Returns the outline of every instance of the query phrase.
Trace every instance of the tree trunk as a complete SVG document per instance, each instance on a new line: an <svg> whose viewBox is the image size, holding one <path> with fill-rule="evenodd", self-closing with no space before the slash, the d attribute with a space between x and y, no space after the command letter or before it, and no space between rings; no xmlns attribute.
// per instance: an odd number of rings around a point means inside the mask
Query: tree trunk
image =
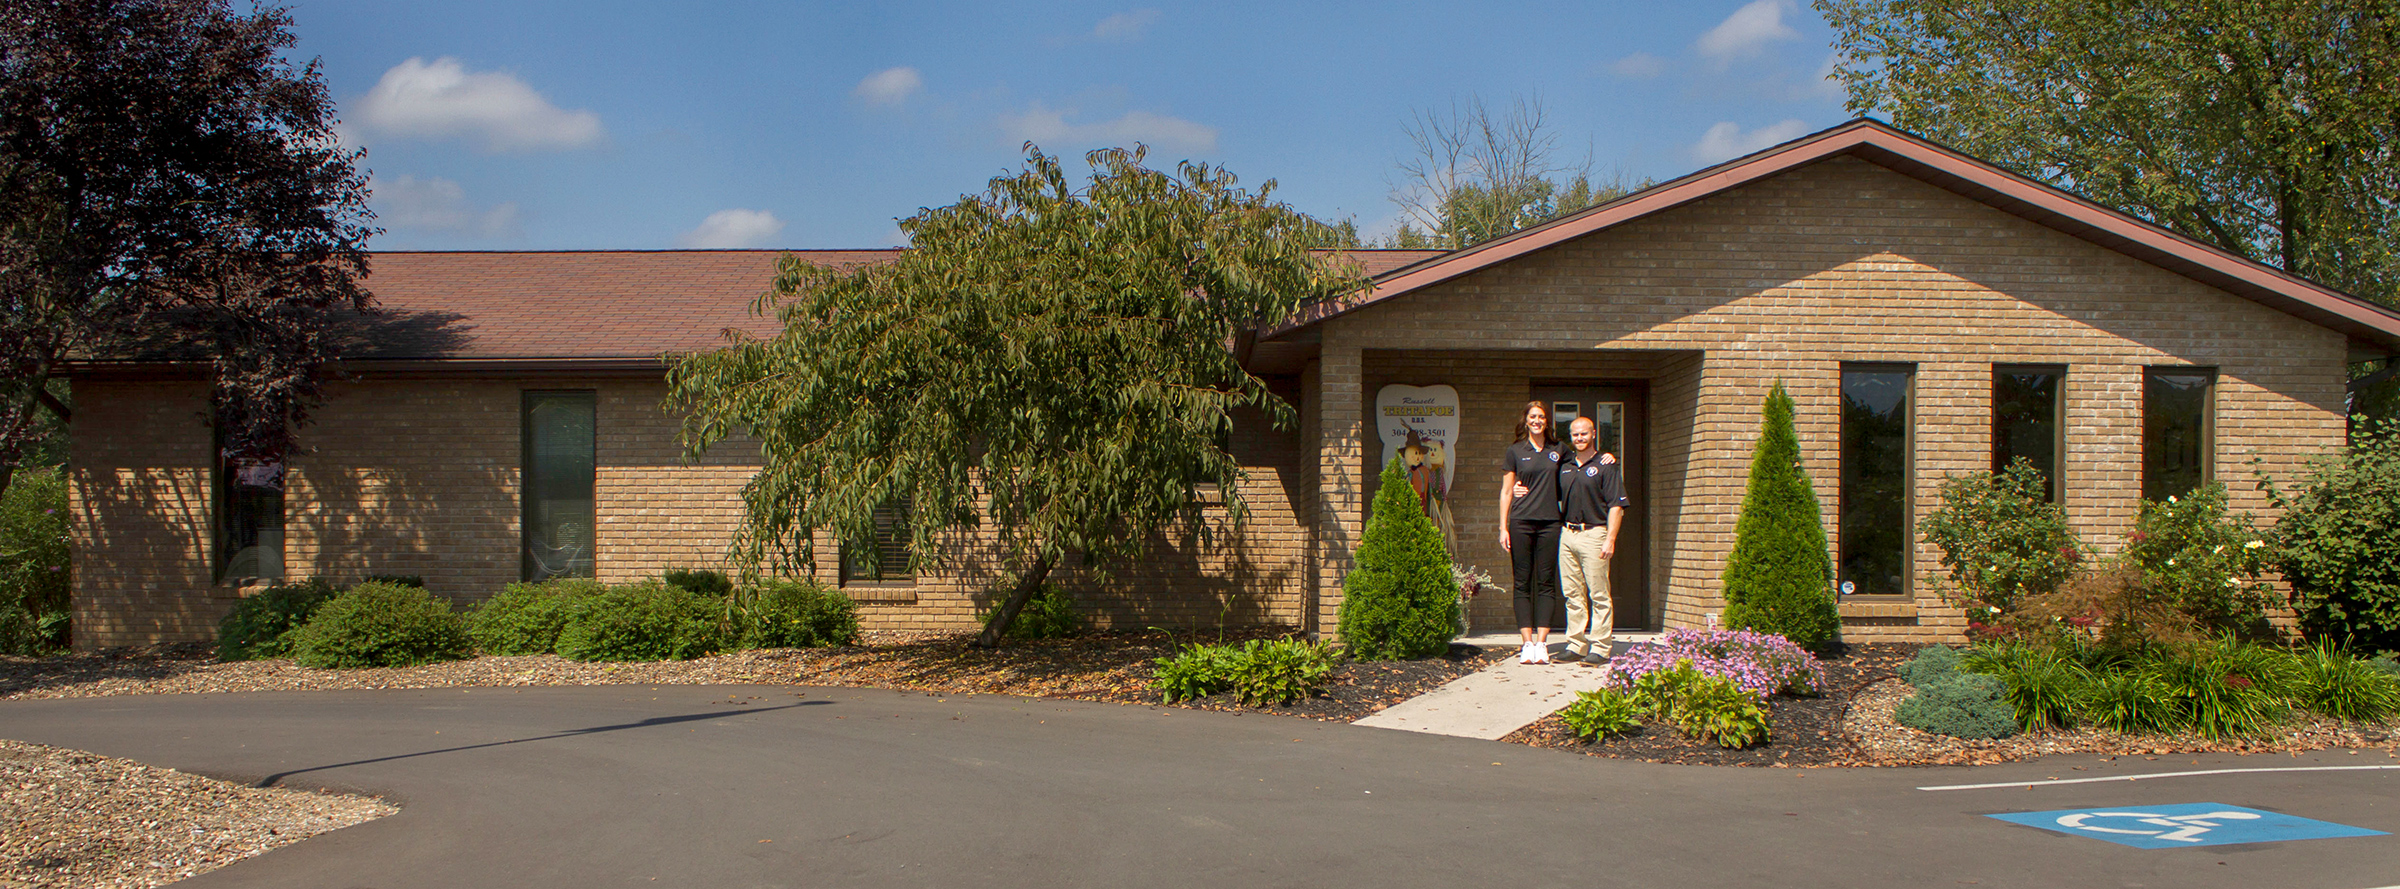
<svg viewBox="0 0 2400 889"><path fill-rule="evenodd" d="M1031 598L1043 585L1054 564L1054 557L1045 555L1036 559L1021 577L1013 591L989 620L972 645L979 648L996 648L1002 645L1006 632Z"/></svg>

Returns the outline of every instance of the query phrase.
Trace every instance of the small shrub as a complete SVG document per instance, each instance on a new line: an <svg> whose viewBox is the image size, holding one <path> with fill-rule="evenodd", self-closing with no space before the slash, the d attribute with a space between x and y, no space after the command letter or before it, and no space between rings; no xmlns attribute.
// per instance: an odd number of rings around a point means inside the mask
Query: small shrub
<svg viewBox="0 0 2400 889"><path fill-rule="evenodd" d="M2258 578L2268 570L2267 544L2246 515L2236 516L2227 512L2225 485L2213 481L2183 496L2143 504L2134 532L2129 535L2123 557L2141 569L2149 595L2210 635L2233 633L2248 638L2266 638L2274 635L2264 612L2274 601L2274 587Z"/></svg>
<svg viewBox="0 0 2400 889"><path fill-rule="evenodd" d="M1653 642L1632 647L1612 661L1612 681L1627 689L1641 675L1687 662L1704 675L1727 677L1762 700L1777 694L1812 696L1821 693L1826 678L1823 666L1813 655L1785 637L1751 631L1671 628Z"/></svg>
<svg viewBox="0 0 2400 889"><path fill-rule="evenodd" d="M723 572L707 569L670 569L663 571L663 581L669 586L683 589L698 595L720 597L728 596L735 588L732 579Z"/></svg>
<svg viewBox="0 0 2400 889"><path fill-rule="evenodd" d="M1255 639L1245 643L1236 672L1233 690L1243 704L1290 704L1314 694L1334 670L1334 658L1331 648L1321 643L1298 639L1265 640Z"/></svg>
<svg viewBox="0 0 2400 889"><path fill-rule="evenodd" d="M1840 625L1832 583L1833 574L1820 506L1801 462L1792 404L1779 379L1763 403L1761 436L1756 444L1746 492L1736 524L1735 541L1723 574L1726 626L1782 636L1807 649L1822 650L1836 639Z"/></svg>
<svg viewBox="0 0 2400 889"><path fill-rule="evenodd" d="M748 648L797 648L847 646L855 642L859 629L855 603L844 594L811 581L771 580L751 593L742 607L742 646Z"/></svg>
<svg viewBox="0 0 2400 889"><path fill-rule="evenodd" d="M2069 526L2062 506L2045 500L2043 476L2021 457L1999 472L1970 473L1945 480L1940 487L1941 503L1922 524L1924 539L1942 550L1941 564L1949 570L1947 578L1977 603L2005 612L2013 610L2020 599L2053 591L2073 574L2082 557L2082 545Z"/></svg>
<svg viewBox="0 0 2400 889"><path fill-rule="evenodd" d="M559 579L535 583L511 583L498 595L472 609L466 618L470 635L484 653L496 655L530 655L555 653L561 632L607 587L590 579Z"/></svg>
<svg viewBox="0 0 2400 889"><path fill-rule="evenodd" d="M2144 667L2162 685L2176 725L2212 739L2263 735L2288 713L2288 696L2297 689L2298 671L2288 656L2268 648L2227 639L2218 643L2162 649Z"/></svg>
<svg viewBox="0 0 2400 889"><path fill-rule="evenodd" d="M1458 591L1445 541L1419 503L1396 458L1385 467L1355 558L1355 568L1344 578L1338 625L1342 641L1350 656L1363 660L1410 659L1443 654L1456 633Z"/></svg>
<svg viewBox="0 0 2400 889"><path fill-rule="evenodd" d="M2261 485L2283 514L2266 537L2273 565L2292 586L2291 601L2300 626L2307 636L2366 651L2400 650L2400 559L2392 555L2400 552L2400 420L2364 421L2353 430L2352 443L2345 453L2317 464L2296 493L2287 494L2262 476Z"/></svg>
<svg viewBox="0 0 2400 889"><path fill-rule="evenodd" d="M729 642L723 604L656 581L642 584L609 587L578 608L558 636L556 650L561 656L580 661L635 661L688 660L718 652Z"/></svg>
<svg viewBox="0 0 2400 889"><path fill-rule="evenodd" d="M1673 721L1677 707L1689 694L1702 675L1687 658L1667 668L1648 671L1630 679L1629 690L1643 716L1664 721Z"/></svg>
<svg viewBox="0 0 2400 889"><path fill-rule="evenodd" d="M1923 688L1959 672L1961 667L1961 657L1957 649L1941 645L1932 645L1920 650L1910 661L1902 665L1898 671L1899 678L1911 686Z"/></svg>
<svg viewBox="0 0 2400 889"><path fill-rule="evenodd" d="M1069 596L1054 586L1045 584L1030 597L1008 629L1006 639L1029 641L1072 636L1082 629L1082 619ZM978 624L987 624L992 616L992 609L977 611L975 619ZM1007 588L994 591L989 598L996 603L1006 599Z"/></svg>
<svg viewBox="0 0 2400 889"><path fill-rule="evenodd" d="M2120 669L2095 673L2085 687L2078 711L2091 723L2110 730L2128 734L2172 732L2177 724L2174 707L2165 686L2149 671L2137 669Z"/></svg>
<svg viewBox="0 0 2400 889"><path fill-rule="evenodd" d="M336 595L336 590L325 582L313 578L302 582L273 586L240 600L220 623L217 656L224 662L286 657L292 654L292 634L306 624L322 605Z"/></svg>
<svg viewBox="0 0 2400 889"><path fill-rule="evenodd" d="M354 668L408 666L470 657L474 647L462 620L445 601L438 600L421 588L385 583L361 583L324 602L304 626L291 635L294 662L310 668Z"/></svg>
<svg viewBox="0 0 2400 889"><path fill-rule="evenodd" d="M1579 692L1575 701L1560 712L1561 718L1577 736L1587 741L1595 741L1626 732L1639 725L1640 707L1630 693L1612 688Z"/></svg>
<svg viewBox="0 0 2400 889"><path fill-rule="evenodd" d="M1174 656L1157 659L1153 684L1168 704L1211 696L1230 690L1234 686L1240 653L1233 646L1188 644Z"/></svg>
<svg viewBox="0 0 2400 889"><path fill-rule="evenodd" d="M1687 736L1704 741L1711 741L1729 749L1740 749L1770 740L1770 722L1768 709L1763 701L1727 678L1702 675L1688 688L1685 698L1676 706L1672 722Z"/></svg>
<svg viewBox="0 0 2400 889"><path fill-rule="evenodd" d="M2014 708L2003 699L2005 685L1995 677L1971 673L1957 673L1919 688L1916 694L1902 702L1895 713L1895 720L1905 726L1933 733L1968 739L1992 739L2010 736L2017 730Z"/></svg>
<svg viewBox="0 0 2400 889"><path fill-rule="evenodd" d="M2060 644L2130 652L2156 645L2206 641L2212 634L2203 622L2179 607L2175 598L2134 560L2122 557L2103 562L2092 570L2074 576L2052 591L2028 595L2018 601L2015 611L1991 619L2007 628L2004 636L2055 645Z"/></svg>
<svg viewBox="0 0 2400 889"><path fill-rule="evenodd" d="M2378 669L2372 662L2343 654L2326 641L2300 650L2296 656L2298 679L2297 702L2308 710L2335 718L2357 721L2378 721L2400 712L2400 676Z"/></svg>
<svg viewBox="0 0 2400 889"><path fill-rule="evenodd" d="M2012 706L2019 729L2029 732L2048 727L2067 727L2073 725L2075 707L2082 698L2091 678L2079 663L2051 647L2020 643L1980 644L1962 656L1965 668L2000 679L2005 688L2002 698Z"/></svg>

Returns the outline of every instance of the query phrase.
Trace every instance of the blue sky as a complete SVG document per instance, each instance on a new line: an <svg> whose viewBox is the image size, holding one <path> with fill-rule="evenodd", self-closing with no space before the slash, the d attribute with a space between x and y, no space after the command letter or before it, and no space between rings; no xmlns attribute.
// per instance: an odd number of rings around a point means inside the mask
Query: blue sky
<svg viewBox="0 0 2400 889"><path fill-rule="evenodd" d="M1281 199L1323 219L1353 218L1372 236L1397 225L1394 166L1413 150L1403 126L1415 113L1478 97L1495 105L1538 96L1565 163L1589 159L1597 174L1666 178L1847 119L1839 89L1829 81L1831 29L1801 1L1487 4L964 4L757 2L380 2L315 0L293 7L301 58L320 58L349 142L366 147L382 227L374 249L655 249L679 247L861 248L898 244L896 219L954 199L1017 167L1025 140L1069 158L1099 146L1147 142L1153 167L1188 158L1224 165L1251 185L1274 178Z"/></svg>

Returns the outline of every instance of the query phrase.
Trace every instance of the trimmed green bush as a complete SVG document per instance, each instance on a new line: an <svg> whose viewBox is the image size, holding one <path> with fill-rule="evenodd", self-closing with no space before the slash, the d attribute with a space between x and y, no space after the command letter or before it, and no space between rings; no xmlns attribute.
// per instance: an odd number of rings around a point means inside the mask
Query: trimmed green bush
<svg viewBox="0 0 2400 889"><path fill-rule="evenodd" d="M1007 630L1005 637L1013 640L1028 641L1072 636L1082 629L1082 617L1067 594L1052 585L1044 584L1027 601ZM994 590L987 598L996 604L1005 600L1009 591L1002 588ZM993 609L983 609L975 614L977 624L988 624Z"/></svg>
<svg viewBox="0 0 2400 889"><path fill-rule="evenodd" d="M386 583L361 583L324 602L304 626L290 635L294 662L310 668L354 668L408 666L470 657L474 647L463 622L446 601L438 600L422 588Z"/></svg>
<svg viewBox="0 0 2400 889"><path fill-rule="evenodd" d="M1751 465L1749 481L1736 527L1734 545L1724 572L1725 624L1730 627L1780 635L1809 650L1823 650L1839 633L1839 618L1832 586L1832 567L1820 507L1800 458L1791 400L1778 380L1762 407L1762 427Z"/></svg>
<svg viewBox="0 0 2400 889"><path fill-rule="evenodd" d="M1355 558L1355 566L1343 582L1343 599L1339 612L1339 631L1349 655L1362 661L1419 658L1443 654L1457 630L1458 587L1453 579L1452 566L1442 535L1423 512L1396 458L1385 467Z"/></svg>
<svg viewBox="0 0 2400 889"><path fill-rule="evenodd" d="M470 635L483 653L495 655L529 655L554 653L561 633L607 586L591 579L558 579L536 583L511 583L498 595L472 609L466 618Z"/></svg>
<svg viewBox="0 0 2400 889"><path fill-rule="evenodd" d="M750 592L740 610L743 616L741 642L743 648L799 648L845 646L855 642L859 629L855 603L844 594L809 580L770 580Z"/></svg>
<svg viewBox="0 0 2400 889"><path fill-rule="evenodd" d="M1895 720L1905 726L1933 733L1968 739L1992 739L2010 736L2018 730L2014 707L2004 700L2006 685L1999 678L1973 673L1958 673L1919 688L1916 694L1902 702L1895 713Z"/></svg>
<svg viewBox="0 0 2400 889"><path fill-rule="evenodd" d="M663 571L663 580L667 585L683 589L699 595L726 597L736 588L731 578L723 572L709 569L670 569Z"/></svg>
<svg viewBox="0 0 2400 889"><path fill-rule="evenodd" d="M65 479L62 471L44 468L27 468L17 471L4 494L0 494L0 654L33 655L65 650L69 643L69 602L73 583Z"/></svg>
<svg viewBox="0 0 2400 889"><path fill-rule="evenodd" d="M1579 692L1576 700L1560 712L1561 718L1577 736L1587 741L1595 741L1627 732L1638 726L1641 708L1630 693L1611 688Z"/></svg>
<svg viewBox="0 0 2400 889"><path fill-rule="evenodd" d="M2346 454L2319 463L2297 493L2287 494L2262 479L2271 501L2284 512L2267 536L2274 566L2292 586L2292 603L2301 628L2308 636L2362 651L2400 651L2400 559L2393 556L2400 551L2400 420L2361 423Z"/></svg>
<svg viewBox="0 0 2400 889"><path fill-rule="evenodd" d="M2021 598L2051 593L2074 574L2083 554L2082 544L2068 525L2063 507L2045 500L2043 474L2021 457L1999 472L1974 473L1945 479L1940 488L1941 503L1922 524L1922 537L1942 550L1941 563L1949 570L1948 579L1966 592L1975 603L2005 611L2013 610Z"/></svg>
<svg viewBox="0 0 2400 889"><path fill-rule="evenodd" d="M222 661L239 661L287 657L293 653L293 634L306 624L323 605L338 593L333 587L321 580L312 578L301 582L273 586L240 600L220 623L217 656Z"/></svg>
<svg viewBox="0 0 2400 889"><path fill-rule="evenodd" d="M722 602L656 581L641 584L609 587L580 605L557 637L556 653L578 661L633 661L688 660L719 652L733 639L727 631L726 610Z"/></svg>
<svg viewBox="0 0 2400 889"><path fill-rule="evenodd" d="M1899 678L1911 686L1921 688L1961 671L1961 656L1957 649L1942 645L1932 645L1920 650L1910 661L1902 665L1898 671Z"/></svg>

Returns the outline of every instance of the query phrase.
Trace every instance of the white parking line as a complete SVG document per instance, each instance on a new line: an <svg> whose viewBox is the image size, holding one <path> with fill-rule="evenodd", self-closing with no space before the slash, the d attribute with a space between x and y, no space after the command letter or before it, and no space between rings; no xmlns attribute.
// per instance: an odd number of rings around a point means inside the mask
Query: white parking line
<svg viewBox="0 0 2400 889"><path fill-rule="evenodd" d="M2151 774L1975 784L1928 786L1921 786L1914 789L1929 792L2047 786L2121 781L2125 782L2162 778L2249 773L2380 770L2400 770L2400 765L2362 765L2358 766L2314 766L2242 768L2188 771ZM2400 887L2383 887L2383 889L2400 889Z"/></svg>

